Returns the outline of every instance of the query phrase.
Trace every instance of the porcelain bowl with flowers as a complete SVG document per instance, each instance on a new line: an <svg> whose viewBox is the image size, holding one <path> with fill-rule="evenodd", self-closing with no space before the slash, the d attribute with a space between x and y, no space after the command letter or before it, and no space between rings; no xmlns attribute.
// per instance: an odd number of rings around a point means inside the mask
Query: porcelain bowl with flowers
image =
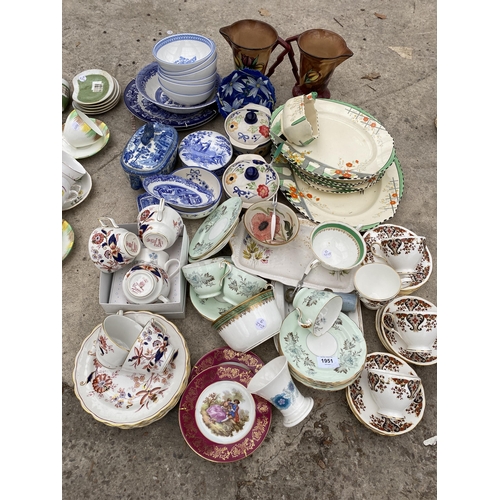
<svg viewBox="0 0 500 500"><path fill-rule="evenodd" d="M282 246L293 240L299 232L300 228L300 221L293 209L282 203L276 202L275 212L276 216L274 239L271 239L271 228L273 209L273 203L272 199L252 204L246 211L243 220L245 228L252 238L259 244L269 248L273 248Z"/></svg>

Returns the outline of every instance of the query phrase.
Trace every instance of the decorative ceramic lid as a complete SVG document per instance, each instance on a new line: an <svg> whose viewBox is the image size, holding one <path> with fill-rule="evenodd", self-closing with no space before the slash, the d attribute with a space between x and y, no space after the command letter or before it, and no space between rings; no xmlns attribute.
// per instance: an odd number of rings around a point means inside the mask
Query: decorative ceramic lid
<svg viewBox="0 0 500 500"><path fill-rule="evenodd" d="M136 131L124 148L120 162L124 170L130 174L149 174L161 171L168 163L175 159L177 153L178 135L176 129L168 125L148 122Z"/></svg>
<svg viewBox="0 0 500 500"><path fill-rule="evenodd" d="M255 104L249 104L232 112L226 117L225 124L225 130L233 144L243 146L252 147L263 144L271 140L269 130L271 113L267 107Z"/></svg>

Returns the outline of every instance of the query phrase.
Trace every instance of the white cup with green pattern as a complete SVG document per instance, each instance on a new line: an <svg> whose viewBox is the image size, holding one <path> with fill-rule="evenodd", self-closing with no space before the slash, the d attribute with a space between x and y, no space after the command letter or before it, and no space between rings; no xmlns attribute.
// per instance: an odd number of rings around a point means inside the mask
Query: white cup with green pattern
<svg viewBox="0 0 500 500"><path fill-rule="evenodd" d="M229 262L222 257L216 257L187 264L182 267L182 271L186 279L197 295L202 299L210 298L220 295L223 285L224 279L231 271L233 267Z"/></svg>
<svg viewBox="0 0 500 500"><path fill-rule="evenodd" d="M231 271L224 279L221 297L223 300L233 305L237 305L262 291L268 285L267 281L259 277L246 272L233 266Z"/></svg>

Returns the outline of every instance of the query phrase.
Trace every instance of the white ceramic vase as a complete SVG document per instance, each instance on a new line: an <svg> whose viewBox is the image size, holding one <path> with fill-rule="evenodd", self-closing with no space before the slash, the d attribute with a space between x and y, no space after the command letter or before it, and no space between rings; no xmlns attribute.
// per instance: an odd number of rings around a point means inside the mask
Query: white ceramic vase
<svg viewBox="0 0 500 500"><path fill-rule="evenodd" d="M247 387L250 393L259 395L274 405L282 414L284 418L283 423L284 427L291 427L296 425L306 418L312 409L314 401L311 397L304 397L299 391L291 377L288 367L288 363L285 356L279 356L262 367L252 378Z"/></svg>

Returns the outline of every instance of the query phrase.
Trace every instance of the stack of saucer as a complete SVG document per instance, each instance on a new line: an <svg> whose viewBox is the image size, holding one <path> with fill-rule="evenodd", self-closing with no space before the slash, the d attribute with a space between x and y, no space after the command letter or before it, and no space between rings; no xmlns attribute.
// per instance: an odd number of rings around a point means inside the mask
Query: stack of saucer
<svg viewBox="0 0 500 500"><path fill-rule="evenodd" d="M121 92L120 86L117 80L110 74L103 70L97 69L90 69L82 72L75 76L72 81L74 91L72 95L73 106L87 114L93 115L107 112L116 106L120 100Z"/></svg>
<svg viewBox="0 0 500 500"><path fill-rule="evenodd" d="M307 386L315 389L333 391L344 389L357 379L364 368L367 352L366 343L363 334L357 325L345 314L341 312L337 321L325 334L317 337L298 324L298 310L294 309L283 321L278 338L278 349L279 353L286 356L292 377Z"/></svg>

